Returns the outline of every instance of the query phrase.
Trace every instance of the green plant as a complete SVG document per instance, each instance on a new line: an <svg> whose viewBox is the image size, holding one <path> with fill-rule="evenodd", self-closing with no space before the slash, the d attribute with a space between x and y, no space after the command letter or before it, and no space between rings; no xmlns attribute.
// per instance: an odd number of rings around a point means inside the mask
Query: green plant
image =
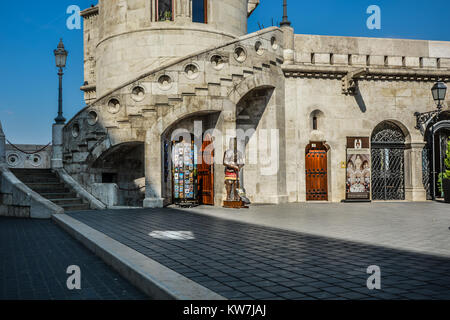
<svg viewBox="0 0 450 320"><path fill-rule="evenodd" d="M172 19L172 12L170 11L164 11L161 15L160 17L160 21L171 21Z"/></svg>
<svg viewBox="0 0 450 320"><path fill-rule="evenodd" d="M445 172L439 174L438 181L438 187L441 193L443 192L443 180L446 179L450 179L450 142L449 140L447 147L446 156L444 160L445 166Z"/></svg>

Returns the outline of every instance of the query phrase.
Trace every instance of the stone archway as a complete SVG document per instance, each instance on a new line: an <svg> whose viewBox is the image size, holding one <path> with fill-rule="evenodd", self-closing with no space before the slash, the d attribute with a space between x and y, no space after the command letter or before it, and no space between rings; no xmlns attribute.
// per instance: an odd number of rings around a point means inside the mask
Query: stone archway
<svg viewBox="0 0 450 320"><path fill-rule="evenodd" d="M119 144L111 147L97 157L95 161L91 164L90 169L95 174L100 185L116 184L117 193L117 205L122 206L137 207L141 206L145 193L144 147L144 142L134 141Z"/></svg>

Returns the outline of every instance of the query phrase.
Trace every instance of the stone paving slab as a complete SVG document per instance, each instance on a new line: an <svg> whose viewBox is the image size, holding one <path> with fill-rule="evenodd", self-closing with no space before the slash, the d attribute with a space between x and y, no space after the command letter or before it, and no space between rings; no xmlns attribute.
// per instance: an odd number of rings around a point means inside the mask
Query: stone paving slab
<svg viewBox="0 0 450 320"><path fill-rule="evenodd" d="M49 220L37 220L6 218L0 218L0 300L144 300L149 298L125 280L102 261L82 245ZM81 270L81 290L71 291L67 289L66 283L68 276L65 270L72 265L78 265Z"/></svg>
<svg viewBox="0 0 450 320"><path fill-rule="evenodd" d="M308 234L218 218L184 210L170 209L143 209L69 213L72 217L141 253L228 299L415 299L450 299L450 258L391 248L383 246ZM382 275L382 291L372 291L366 288L367 268L372 265L380 266ZM283 214L278 208L276 214Z"/></svg>
<svg viewBox="0 0 450 320"><path fill-rule="evenodd" d="M274 206L268 205L251 206L249 210L232 211L221 208L199 207L192 209L181 209L187 211L230 220L277 228L314 235L378 245L391 248L450 257L450 205L442 203L431 202L385 202L363 203L309 203L287 204Z"/></svg>
<svg viewBox="0 0 450 320"><path fill-rule="evenodd" d="M59 214L52 217L55 222L72 236L88 248L109 265L122 275L134 285L153 299L164 300L225 300L223 297L191 280L158 263L146 256L126 246L98 231L64 214Z"/></svg>

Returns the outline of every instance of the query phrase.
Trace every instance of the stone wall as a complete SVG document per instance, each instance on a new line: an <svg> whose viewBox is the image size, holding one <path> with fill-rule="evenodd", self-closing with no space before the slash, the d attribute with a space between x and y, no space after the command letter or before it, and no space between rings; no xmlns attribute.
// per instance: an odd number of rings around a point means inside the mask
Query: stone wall
<svg viewBox="0 0 450 320"><path fill-rule="evenodd" d="M51 163L52 146L45 147L44 145L17 145L18 150L11 145L7 144L6 147L6 162L9 168L14 169L50 169ZM35 152L38 152L34 154L27 154ZM43 150L41 149L46 148Z"/></svg>

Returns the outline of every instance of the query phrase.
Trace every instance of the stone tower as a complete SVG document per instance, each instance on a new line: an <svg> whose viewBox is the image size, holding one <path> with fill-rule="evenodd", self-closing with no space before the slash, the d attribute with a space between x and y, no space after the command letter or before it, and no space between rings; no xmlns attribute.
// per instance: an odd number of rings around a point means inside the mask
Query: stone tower
<svg viewBox="0 0 450 320"><path fill-rule="evenodd" d="M203 196L203 202L220 206L225 195L224 182L223 152L228 146L228 135L237 136L237 132L243 132L242 147L249 150L269 136L280 141L280 145L261 147L251 156L259 158L248 163L242 179L252 201L263 203L286 202L284 136L284 79L281 67L285 62L285 34L293 35L288 28L273 27L247 34L247 19L259 4L258 0L100 0L98 5L83 11L84 26L85 76L84 90L87 106L65 125L63 135L63 166L71 176L92 194L103 195L108 190L118 193L119 205L158 207L172 203L177 189L177 177L169 151L177 139L174 135L182 129L199 140L197 149L202 149L210 136L214 142L214 164L203 170L202 177L189 177L189 191L194 190L192 183L204 186L198 189ZM273 166L267 164L268 154Z"/></svg>
<svg viewBox="0 0 450 320"><path fill-rule="evenodd" d="M247 18L258 4L260 0L106 0L99 0L98 5L82 12L84 19L85 71L85 84L82 89L87 93L85 99L89 102L138 75L144 70L155 67L164 62L234 39L247 33Z"/></svg>

